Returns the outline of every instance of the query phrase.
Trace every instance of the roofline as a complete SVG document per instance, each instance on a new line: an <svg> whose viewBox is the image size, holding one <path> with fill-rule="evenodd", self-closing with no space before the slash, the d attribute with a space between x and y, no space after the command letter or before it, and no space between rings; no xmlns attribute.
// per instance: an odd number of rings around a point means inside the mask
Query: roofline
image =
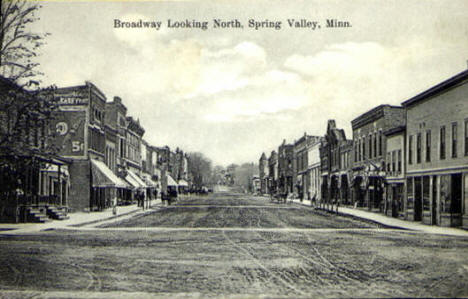
<svg viewBox="0 0 468 299"><path fill-rule="evenodd" d="M450 78L426 90L407 100L402 102L402 106L407 107L417 103L418 102L435 95L460 83L467 79L468 79L468 70L464 70Z"/></svg>
<svg viewBox="0 0 468 299"><path fill-rule="evenodd" d="M363 118L362 117L377 111L386 107L393 108L403 108L402 106L398 106L387 104L382 104L380 105L375 107L370 110L367 111L363 113L357 117L352 120L351 122L354 122L361 118Z"/></svg>
<svg viewBox="0 0 468 299"><path fill-rule="evenodd" d="M401 126L389 129L382 133L386 136L390 136L398 133L405 132L406 128L406 124L405 126Z"/></svg>

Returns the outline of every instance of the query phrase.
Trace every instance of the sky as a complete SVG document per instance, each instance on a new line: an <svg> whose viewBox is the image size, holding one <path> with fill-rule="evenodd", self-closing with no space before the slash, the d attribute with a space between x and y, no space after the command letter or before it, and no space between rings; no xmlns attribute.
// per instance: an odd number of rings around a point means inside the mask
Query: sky
<svg viewBox="0 0 468 299"><path fill-rule="evenodd" d="M143 1L139 2L117 1L41 1L40 20L31 25L31 30L50 33L38 59L44 85L69 86L91 81L112 100L115 95L121 97L131 116L138 118L146 131L144 139L153 145L201 152L216 164L225 166L231 163L257 162L263 151L268 155L284 140L293 142L304 134L324 136L328 119L335 119L338 127L345 129L347 138L352 139L351 120L380 104L397 104L466 69L468 65L468 1L245 1L221 1ZM162 22L161 28L114 28L115 20L135 22L144 21ZM168 28L168 19L172 22L208 21L208 28ZM321 29L289 28L287 19L317 21ZM214 18L226 21L238 20L244 28L213 28ZM281 29L266 26L257 29L248 27L250 19L256 22L281 22ZM349 28L326 28L327 18L351 23Z"/></svg>

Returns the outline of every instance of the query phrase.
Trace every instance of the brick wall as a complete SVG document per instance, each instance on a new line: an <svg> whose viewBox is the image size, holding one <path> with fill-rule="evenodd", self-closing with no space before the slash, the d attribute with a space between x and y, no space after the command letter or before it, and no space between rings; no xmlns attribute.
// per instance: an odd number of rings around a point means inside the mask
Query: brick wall
<svg viewBox="0 0 468 299"><path fill-rule="evenodd" d="M71 181L70 191L68 203L73 212L82 211L89 208L90 202L90 184L91 180L90 171L90 164L89 160L79 161L81 160L76 160L69 166L69 170Z"/></svg>
<svg viewBox="0 0 468 299"><path fill-rule="evenodd" d="M468 157L465 153L465 146L464 142L465 132L465 123L468 119L468 83L451 89L443 93L415 105L408 107L407 114L407 148L408 144L409 136L413 136L413 163L407 167L409 172L432 169L455 167L468 164ZM457 157L452 158L452 124L456 122L457 126ZM445 159L440 159L440 130L441 126L445 126ZM416 135L421 132L422 154L421 163L416 163ZM426 161L426 134L429 129L431 132L431 141L430 143L431 161Z"/></svg>

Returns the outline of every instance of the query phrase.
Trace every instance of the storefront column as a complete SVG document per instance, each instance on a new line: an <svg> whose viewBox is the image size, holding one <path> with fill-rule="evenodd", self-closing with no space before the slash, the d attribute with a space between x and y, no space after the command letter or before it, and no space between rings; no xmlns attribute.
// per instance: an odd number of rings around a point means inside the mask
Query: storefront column
<svg viewBox="0 0 468 299"><path fill-rule="evenodd" d="M467 172L463 174L462 187L462 209L463 213L462 220L462 227L466 229L468 228L468 172Z"/></svg>
<svg viewBox="0 0 468 299"><path fill-rule="evenodd" d="M434 225L433 221L434 217L434 212L433 195L433 184L434 184L433 180L433 176L429 176L429 196L430 214L430 219L429 224Z"/></svg>

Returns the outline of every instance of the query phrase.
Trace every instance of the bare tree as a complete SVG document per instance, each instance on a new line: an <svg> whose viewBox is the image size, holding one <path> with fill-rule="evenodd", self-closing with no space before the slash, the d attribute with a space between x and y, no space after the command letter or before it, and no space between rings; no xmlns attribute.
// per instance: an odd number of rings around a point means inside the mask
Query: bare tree
<svg viewBox="0 0 468 299"><path fill-rule="evenodd" d="M199 188L210 183L211 183L212 169L212 162L201 153L197 152L188 153L188 168L190 173L193 180L194 185Z"/></svg>
<svg viewBox="0 0 468 299"><path fill-rule="evenodd" d="M44 39L47 33L41 34L29 31L27 27L39 19L36 15L41 6L36 1L14 0L0 0L0 74L4 77L8 78L15 82L29 86L37 81L30 80L43 74L36 69L40 64L34 60L38 54L38 50L44 43Z"/></svg>
<svg viewBox="0 0 468 299"><path fill-rule="evenodd" d="M54 87L40 88L37 78L41 73L36 69L39 65L35 60L38 54L38 49L44 42L44 37L48 34L40 34L29 31L29 26L39 19L35 16L40 7L37 2L18 0L0 0L0 198L10 198L17 188L24 187L26 182L38 176L38 172L45 162L55 156L56 150L51 139L55 136L55 128L50 128L50 122L53 118L56 102L53 95ZM26 195L31 195L38 190L30 189L24 191Z"/></svg>

